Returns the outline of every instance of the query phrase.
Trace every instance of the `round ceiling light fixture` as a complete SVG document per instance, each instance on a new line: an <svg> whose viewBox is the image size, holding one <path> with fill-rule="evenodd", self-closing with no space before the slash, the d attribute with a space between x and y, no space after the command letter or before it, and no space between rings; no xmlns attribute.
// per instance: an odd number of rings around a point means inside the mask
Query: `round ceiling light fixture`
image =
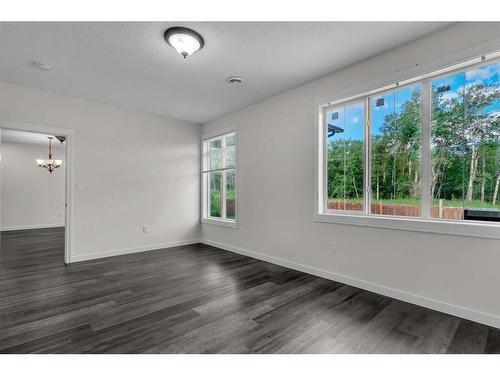
<svg viewBox="0 0 500 375"><path fill-rule="evenodd" d="M237 76L231 76L227 78L227 82L232 85L238 87L242 85L243 81L243 80L241 77Z"/></svg>
<svg viewBox="0 0 500 375"><path fill-rule="evenodd" d="M193 30L188 28L182 27L173 27L166 30L164 34L164 37L167 43L173 47L177 52L185 58L202 48L204 44L204 39L200 34Z"/></svg>

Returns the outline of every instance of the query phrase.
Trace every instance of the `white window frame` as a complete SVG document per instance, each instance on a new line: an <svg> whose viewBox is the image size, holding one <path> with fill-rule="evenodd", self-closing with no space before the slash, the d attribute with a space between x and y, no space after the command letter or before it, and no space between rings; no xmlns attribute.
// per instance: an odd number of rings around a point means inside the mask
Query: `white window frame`
<svg viewBox="0 0 500 375"><path fill-rule="evenodd" d="M238 214L237 210L238 206L237 200L238 190L237 183L238 179L237 172L237 134L236 130L227 130L216 135L207 135L201 139L201 200L201 222L205 224L210 224L233 228L237 228L237 224ZM216 171L222 171L222 197L221 218L209 216L211 202L208 187L209 182L208 179L209 173ZM226 194L227 184L225 172L230 170L235 172L235 219L227 218L226 205ZM211 169L207 168L206 160L210 160L210 154L214 151L206 150L205 147L209 147L209 143L217 139L221 139L221 147L222 163L221 168L215 169ZM234 167L226 167L225 155L228 150L234 150L235 156L235 163ZM225 147L225 137L230 134L234 134L235 142L234 146Z"/></svg>
<svg viewBox="0 0 500 375"><path fill-rule="evenodd" d="M422 84L422 103L430 103L431 87L431 81L446 76L465 72L475 68L500 62L500 52L494 52L419 76L386 85L339 100L333 100L315 105L314 132L314 161L315 183L314 206L314 221L342 224L433 233L500 239L500 223L475 221L434 219L430 217L430 210L431 150L430 146L431 130L431 115L430 106L422 104L421 131L422 137L421 174L422 193L421 198L421 217L386 216L369 214L371 203L371 188L369 179L371 160L371 140L369 114L370 97L416 84ZM364 102L365 113L364 182L364 211L332 210L327 208L327 161L326 112L334 107L344 106Z"/></svg>

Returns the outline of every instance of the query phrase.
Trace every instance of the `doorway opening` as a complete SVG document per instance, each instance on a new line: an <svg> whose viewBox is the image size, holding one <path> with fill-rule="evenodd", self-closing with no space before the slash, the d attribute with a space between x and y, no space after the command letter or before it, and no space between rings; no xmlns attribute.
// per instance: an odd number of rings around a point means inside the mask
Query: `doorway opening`
<svg viewBox="0 0 500 375"><path fill-rule="evenodd" d="M71 132L61 129L13 123L2 123L0 127L0 245L0 259L1 263L23 264L31 266L39 266L71 262L71 242L72 204L71 197Z"/></svg>

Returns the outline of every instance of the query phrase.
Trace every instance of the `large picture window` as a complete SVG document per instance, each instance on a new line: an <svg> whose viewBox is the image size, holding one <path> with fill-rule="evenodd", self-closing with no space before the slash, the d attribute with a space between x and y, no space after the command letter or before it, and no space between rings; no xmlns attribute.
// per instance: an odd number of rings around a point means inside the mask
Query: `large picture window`
<svg viewBox="0 0 500 375"><path fill-rule="evenodd" d="M215 220L223 222L236 222L236 136L235 131L202 141L203 163L202 178L203 188L202 201L203 209L202 217L205 219Z"/></svg>
<svg viewBox="0 0 500 375"><path fill-rule="evenodd" d="M322 200L318 206L321 214L356 215L375 217L405 217L438 220L463 220L487 221L492 225L500 222L500 62L472 63L468 67L430 74L382 89L331 103L320 107L320 143L324 148L319 165L319 196Z"/></svg>

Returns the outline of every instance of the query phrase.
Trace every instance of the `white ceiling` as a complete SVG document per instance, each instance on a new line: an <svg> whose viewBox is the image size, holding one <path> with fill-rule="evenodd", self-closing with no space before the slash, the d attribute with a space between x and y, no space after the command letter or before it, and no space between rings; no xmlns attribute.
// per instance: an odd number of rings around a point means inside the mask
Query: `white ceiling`
<svg viewBox="0 0 500 375"><path fill-rule="evenodd" d="M101 23L33 22L2 22L0 28L0 80L51 92L154 113L162 116L203 123L342 68L448 26L451 23L421 22L200 22L189 23L153 22L105 22ZM163 39L164 29L175 25L188 26L202 34L206 42L203 49L184 60ZM229 75L241 75L245 83L238 88L225 83ZM52 72L44 72L34 68L33 61L53 65Z"/></svg>
<svg viewBox="0 0 500 375"><path fill-rule="evenodd" d="M48 134L44 134L31 132L21 131L10 129L2 128L0 129L1 135L1 143L13 143L30 144L43 145L48 147ZM65 143L61 144L57 139L53 139L52 144L55 147L64 147Z"/></svg>

